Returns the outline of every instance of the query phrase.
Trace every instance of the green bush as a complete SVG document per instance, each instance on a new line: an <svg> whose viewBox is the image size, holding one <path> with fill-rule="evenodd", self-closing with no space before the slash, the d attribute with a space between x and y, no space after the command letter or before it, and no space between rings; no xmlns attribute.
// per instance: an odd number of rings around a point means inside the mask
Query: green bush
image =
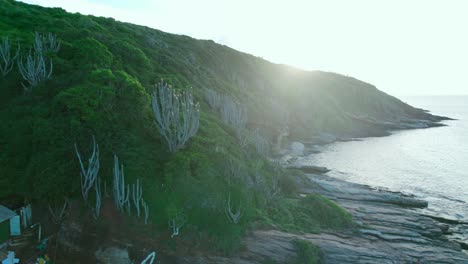
<svg viewBox="0 0 468 264"><path fill-rule="evenodd" d="M291 198L286 198L280 199L268 209L267 213L263 218L264 223L271 226L279 228L286 231L295 232L317 233L324 229L332 229L336 230L350 228L353 226L351 215L332 201L322 196L315 194L310 194L305 197Z"/></svg>
<svg viewBox="0 0 468 264"><path fill-rule="evenodd" d="M316 194L311 194L301 200L301 208L303 208L305 214L310 215L318 223L321 228L330 229L341 229L351 227L353 224L351 215L349 213L332 201L320 195Z"/></svg>
<svg viewBox="0 0 468 264"><path fill-rule="evenodd" d="M293 263L296 264L319 264L324 263L323 256L323 254L318 246L315 245L308 241L297 239L293 241L293 243L296 249L297 255L297 256Z"/></svg>
<svg viewBox="0 0 468 264"><path fill-rule="evenodd" d="M73 46L74 48L73 55L74 53L74 61L79 69L82 67L91 69L104 68L110 68L112 64L113 59L113 55L106 46L97 40L93 38L89 38L82 39L75 42Z"/></svg>

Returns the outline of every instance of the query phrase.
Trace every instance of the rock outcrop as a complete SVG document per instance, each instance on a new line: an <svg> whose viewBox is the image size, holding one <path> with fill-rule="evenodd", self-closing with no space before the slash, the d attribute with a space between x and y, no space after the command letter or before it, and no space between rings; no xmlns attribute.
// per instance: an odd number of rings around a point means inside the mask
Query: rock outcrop
<svg viewBox="0 0 468 264"><path fill-rule="evenodd" d="M422 207L428 203L403 194L385 191L378 191L362 185L351 183L323 175L309 174L309 178L315 187L310 188L304 187L302 192L317 192L333 200L345 208L353 215L353 219L360 225L358 233L345 239L336 239L331 243L327 237L336 236L336 234L323 234L310 236L315 243L320 246L325 253L328 263L340 263L344 260L341 250L334 247L345 248L347 263L468 263L468 255L462 252L459 244L448 240L444 235L448 229L447 224L439 222L410 208L413 207Z"/></svg>
<svg viewBox="0 0 468 264"><path fill-rule="evenodd" d="M328 168L324 167L317 166L311 165L298 166L294 165L290 165L285 167L288 169L295 169L303 171L305 173L314 173L321 174L326 173L330 171Z"/></svg>
<svg viewBox="0 0 468 264"><path fill-rule="evenodd" d="M97 259L99 263L106 264L131 264L133 263L130 258L129 255L128 250L126 249L115 247L109 247L104 249L100 249L95 253L96 259Z"/></svg>
<svg viewBox="0 0 468 264"><path fill-rule="evenodd" d="M319 193L333 200L349 211L358 226L354 232L323 232L319 234L292 234L274 230L255 231L244 239L245 250L238 256L230 258L197 256L193 257L179 257L176 263L190 263L259 264L271 259L279 263L288 263L296 254L292 241L297 238L309 241L319 246L324 253L325 262L330 264L353 263L435 263L440 264L447 263L468 263L468 255L463 253L459 244L448 240L445 235L448 229L448 225L418 212L412 208L427 206L427 202L399 193L375 190L367 186L348 182L327 176L323 174L308 174L308 183L301 184L303 193Z"/></svg>

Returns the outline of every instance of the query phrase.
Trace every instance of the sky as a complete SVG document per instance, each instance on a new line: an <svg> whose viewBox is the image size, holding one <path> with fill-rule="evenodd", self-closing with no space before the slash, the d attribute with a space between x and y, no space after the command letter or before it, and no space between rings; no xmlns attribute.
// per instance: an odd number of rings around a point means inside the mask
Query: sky
<svg viewBox="0 0 468 264"><path fill-rule="evenodd" d="M182 34L201 39L210 39L238 50L258 56L273 62L287 64L301 69L329 71L351 76L373 84L379 89L396 96L417 95L455 95L468 94L468 30L468 1L462 0L292 0L285 1L265 0L135 0L128 1L118 0L25 0L23 2L52 7L61 7L68 11L114 18L118 20L147 26L172 33Z"/></svg>

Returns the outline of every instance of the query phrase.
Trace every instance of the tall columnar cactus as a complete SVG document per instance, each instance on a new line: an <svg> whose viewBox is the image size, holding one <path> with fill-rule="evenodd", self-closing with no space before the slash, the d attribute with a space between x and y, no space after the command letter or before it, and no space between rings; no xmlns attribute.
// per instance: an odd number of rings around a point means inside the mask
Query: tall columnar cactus
<svg viewBox="0 0 468 264"><path fill-rule="evenodd" d="M129 185L125 185L125 181L124 168L122 163L119 167L119 162L118 158L115 154L114 157L114 166L113 170L114 178L114 182L113 186L115 203L116 203L116 207L122 212L125 208L129 209L129 202L130 190Z"/></svg>
<svg viewBox="0 0 468 264"><path fill-rule="evenodd" d="M237 101L228 95L222 95L215 91L210 89L206 89L204 93L205 99L208 103L211 109L212 109L219 113L221 118L224 123L230 126L235 130L236 136L240 141L241 146L243 147L247 146L249 139L250 135L248 131L245 131L248 119L248 115L246 109Z"/></svg>
<svg viewBox="0 0 468 264"><path fill-rule="evenodd" d="M248 119L247 112L244 107L229 96L225 95L223 98L223 102L220 112L223 122L231 126L235 129L236 135L238 138L242 138L242 132L246 127L247 121Z"/></svg>
<svg viewBox="0 0 468 264"><path fill-rule="evenodd" d="M136 185L134 184L132 184L132 196L133 200L137 213L137 217L140 217L140 203L142 203L143 194L142 193L142 187L138 178L137 181Z"/></svg>
<svg viewBox="0 0 468 264"><path fill-rule="evenodd" d="M270 152L270 144L268 140L260 134L259 129L255 129L252 136L252 142L258 154L259 154L266 157Z"/></svg>
<svg viewBox="0 0 468 264"><path fill-rule="evenodd" d="M95 138L93 135L93 152L88 161L88 165L86 169L79 152L76 143L74 145L76 154L80 164L81 189L83 198L85 202L87 202L90 189L94 186L95 182L97 179L100 167L99 154L99 146L100 145L96 144Z"/></svg>
<svg viewBox="0 0 468 264"><path fill-rule="evenodd" d="M171 152L175 152L180 149L183 148L186 142L197 133L199 126L199 108L198 104L194 103L192 93L189 91L178 93L173 89L162 81L155 85L155 91L152 100L152 106L155 118L156 127L166 141Z"/></svg>
<svg viewBox="0 0 468 264"><path fill-rule="evenodd" d="M270 104L270 108L273 116L275 120L274 123L275 128L276 126L276 143L274 147L274 152L279 153L281 149L282 145L283 139L289 136L289 117L290 115L288 111L281 103L277 101L271 100Z"/></svg>
<svg viewBox="0 0 468 264"><path fill-rule="evenodd" d="M227 204L225 208L225 212L227 217L232 223L237 224L239 223L241 218L243 214L242 205L240 202L239 205L235 210L233 207L231 203L231 194L229 191L228 197Z"/></svg>
<svg viewBox="0 0 468 264"><path fill-rule="evenodd" d="M0 72L4 78L12 69L14 64L14 63L17 58L19 54L19 48L15 51L17 52L13 54L11 50L11 43L7 37L4 38L2 38L2 40L0 44Z"/></svg>
<svg viewBox="0 0 468 264"><path fill-rule="evenodd" d="M100 215L101 205L102 196L101 193L101 184L99 176L95 182L95 187L94 185L95 191L95 195L96 203L95 205L93 217L96 219L98 219Z"/></svg>
<svg viewBox="0 0 468 264"><path fill-rule="evenodd" d="M40 33L36 32L35 31L34 45L33 43L34 51L39 54L43 54L52 53L50 52L56 53L59 51L60 47L60 43L61 42L57 41L56 35L49 33L46 35L41 35Z"/></svg>
<svg viewBox="0 0 468 264"><path fill-rule="evenodd" d="M42 53L33 52L30 50L29 55L18 60L18 64L19 70L23 78L29 85L22 84L26 92L29 92L40 83L50 78L53 70L53 65L51 59L47 64L45 58Z"/></svg>
<svg viewBox="0 0 468 264"><path fill-rule="evenodd" d="M255 173L252 175L253 181L254 184L258 191L261 187L263 184L265 180L264 177L261 172L262 163L258 160L257 161L255 165Z"/></svg>
<svg viewBox="0 0 468 264"><path fill-rule="evenodd" d="M247 114L245 110L242 105L230 96L221 94L211 89L207 89L204 91L205 99L211 108L219 113L223 122L231 126L240 131L245 128L247 121Z"/></svg>
<svg viewBox="0 0 468 264"><path fill-rule="evenodd" d="M221 95L217 92L211 89L207 89L204 91L205 99L211 108L215 110L219 110L221 107L223 103L223 96Z"/></svg>
<svg viewBox="0 0 468 264"><path fill-rule="evenodd" d="M142 264L152 264L154 261L156 257L156 252L153 252L149 254L141 263Z"/></svg>
<svg viewBox="0 0 468 264"><path fill-rule="evenodd" d="M183 213L179 212L177 212L172 219L169 220L169 227L172 231L171 238L172 238L179 235L180 233L180 228L182 228L185 224L187 220L185 215Z"/></svg>
<svg viewBox="0 0 468 264"><path fill-rule="evenodd" d="M143 208L144 214L145 220L144 218L145 224L148 224L149 214L149 207L143 199L142 198L141 203Z"/></svg>

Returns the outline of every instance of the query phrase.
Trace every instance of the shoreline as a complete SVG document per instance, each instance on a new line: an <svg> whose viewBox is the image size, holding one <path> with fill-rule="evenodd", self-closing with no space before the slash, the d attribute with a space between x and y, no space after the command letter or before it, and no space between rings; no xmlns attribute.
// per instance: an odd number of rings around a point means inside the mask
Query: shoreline
<svg viewBox="0 0 468 264"><path fill-rule="evenodd" d="M297 162L293 160L299 160L308 156L308 155L320 153L326 145L343 142L356 141L362 141L371 138L375 138L391 136L397 133L418 129L435 128L449 126L451 122L460 120L445 116L433 116L436 118L432 120L424 120L414 119L407 123L408 126L394 129L384 130L379 134L375 134L371 136L363 136L353 137L351 136L335 137L331 140L329 134L324 137L321 135L318 136L319 140L315 142L310 142L304 143L305 147L302 155L297 155L292 159L292 163ZM427 210L425 211L419 212L424 215L440 222L460 226L464 225L463 230L457 229L453 232L459 234L459 236L454 236L453 240L463 245L464 249L468 251L468 237L466 236L468 231L468 221L457 218L452 215L444 214L439 214ZM359 183L368 186L378 191L384 191L401 193L403 196L407 195L416 197L419 194L407 192L408 193L397 190L392 190L384 186L371 186L366 183ZM391 126L396 127L401 126L398 124L394 124ZM420 209L429 208L428 204ZM419 196L422 201L426 197ZM424 111L429 113L429 109ZM465 203L465 201L456 200ZM347 181L353 182L351 179ZM457 198L449 198L453 200ZM416 125L418 124L424 124L422 125Z"/></svg>
<svg viewBox="0 0 468 264"><path fill-rule="evenodd" d="M461 223L430 216L415 210L424 206L427 202L402 193L375 189L369 186L350 182L342 180L322 174L307 174L308 178L315 186L303 188L304 193L316 192L334 201L353 215L353 219L360 225L358 237L373 237L377 239L372 243L382 243L381 252L389 256L389 260L394 259L404 253L408 259L402 258L406 261L418 261L440 263L460 263L466 263L468 259L467 249L467 245L450 238L453 228ZM399 253L392 255L394 249Z"/></svg>
<svg viewBox="0 0 468 264"><path fill-rule="evenodd" d="M243 239L244 249L239 256L233 257L205 256L185 256L177 258L176 263L193 263L206 264L217 263L232 264L236 263L247 264L264 264L266 259L271 259L281 263L286 263L297 255L292 242L296 239L308 241L320 247L324 255L325 263L437 263L468 263L468 245L458 242L449 238L453 226L459 224L446 219L438 219L416 211L420 208L427 207L428 202L411 195L398 192L373 188L369 186L343 180L326 175L330 170L324 167L311 166L295 162L300 156L291 149L282 153L283 166L287 169L298 169L305 172L306 178L297 178L300 188L300 195L315 193L322 195L334 201L348 211L357 225L356 229L341 231L323 231L317 234L294 234L272 229L268 230L254 230ZM304 147L301 152L308 153L312 150L308 147Z"/></svg>
<svg viewBox="0 0 468 264"><path fill-rule="evenodd" d="M313 166L305 165L303 158L310 155L322 152L321 147L333 143L353 141L362 141L370 136L358 137L337 137L326 135L324 138L321 134L318 141L304 143L301 150L293 156L294 149L285 149L281 155L281 160L287 168L301 169L305 173L310 173L313 175L324 175L332 170L325 167ZM439 223L450 226L446 230L445 234L449 241L459 244L464 253L468 254L468 241L461 229L468 227L468 222L447 217L436 215L427 212L412 210L423 216L432 219ZM341 181L350 184L367 188L375 192L393 194L400 196L395 200L406 200L398 202L386 201L386 203L391 203L402 206L403 208L418 209L428 208L429 204L425 199L416 199L414 194L404 193L398 191L370 186L365 184L342 180L333 176L325 176L335 181ZM422 122L423 126L419 126L409 125L408 127L386 130L381 133L369 137L383 137L390 136L395 132L415 129L448 126L444 121L451 121L458 120L446 117L440 117L439 121L426 121ZM319 191L319 193L333 200L337 198ZM415 119L413 123L417 123L420 121ZM354 200L348 196L347 200Z"/></svg>
<svg viewBox="0 0 468 264"><path fill-rule="evenodd" d="M265 259L271 259L283 264L295 257L296 252L292 242L296 239L308 241L320 247L324 255L324 261L329 264L354 263L453 263L457 264L468 263L468 254L462 251L461 245L448 239L447 235L450 229L449 223L443 223L414 210L423 206L428 203L412 196L396 192L377 190L365 185L350 182L327 176L323 167L308 167L303 168L308 171L305 178L297 178L301 187L300 195L315 193L322 195L332 200L347 210L353 216L353 220L357 225L356 229L340 231L323 231L317 234L294 234L272 229L268 230L256 230L247 235L243 240L245 247L238 257L203 256L185 256L177 258L176 263L212 264L217 263L232 264L236 263L247 264L260 264L265 263ZM316 169L316 173L310 173L312 169Z"/></svg>
<svg viewBox="0 0 468 264"><path fill-rule="evenodd" d="M321 147L333 143L353 141L361 141L370 137L381 137L390 136L395 132L416 129L449 126L443 121L453 121L458 119L446 117L437 117L439 120L412 120L404 126L400 124L392 124L384 129L379 133L368 136L359 136L357 137L345 136L340 137L328 134L317 136L313 142L297 142L303 145L302 149L298 150L290 147L282 151L280 160L286 168L300 169L307 174L312 182L319 185L318 178L326 178L328 182L333 182L341 186L336 191L359 189L364 189L369 192L380 195L370 195L373 199L363 199L354 197L350 195L341 197L326 191L326 188L321 190L315 190L315 192L333 200L348 210L351 209L344 203L357 203L364 202L390 204L407 210L409 214L416 214L422 218L428 218L434 221L432 226L436 226L442 231L437 240L447 241L447 243L455 243L457 248L468 256L468 241L462 230L468 226L468 222L431 214L420 209L428 208L429 204L426 200L416 198L415 194L410 194L384 188L379 188L360 183L345 180L325 175L332 170L325 167L314 166L310 166L304 163L302 158L312 154L321 153Z"/></svg>

